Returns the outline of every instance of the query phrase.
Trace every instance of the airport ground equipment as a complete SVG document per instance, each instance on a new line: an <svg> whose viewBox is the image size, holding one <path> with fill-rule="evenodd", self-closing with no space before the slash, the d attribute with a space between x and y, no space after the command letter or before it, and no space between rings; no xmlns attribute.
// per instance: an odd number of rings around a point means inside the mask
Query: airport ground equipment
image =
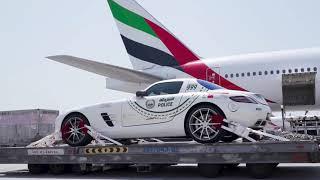
<svg viewBox="0 0 320 180"><path fill-rule="evenodd" d="M291 132L301 134L310 135L320 138L320 118L317 116L298 116L296 117L287 117L286 120L287 121L290 123Z"/></svg>
<svg viewBox="0 0 320 180"><path fill-rule="evenodd" d="M0 148L0 164L29 164L29 171L32 173L42 173L50 171L54 173L63 173L68 166L77 166L83 171L87 171L89 167L91 168L92 164L107 165L136 165L139 171L149 171L153 165L184 164L198 164L201 174L208 177L215 177L220 174L224 165L232 164L245 163L253 176L259 178L267 177L271 175L273 170L278 163L320 163L320 156L319 145L317 142L307 141L293 142L295 141L283 142L267 142L230 143L226 144L221 143L206 145L191 142L179 143L160 143L140 144L124 146L112 145L103 146L71 147L67 146L39 148Z"/></svg>
<svg viewBox="0 0 320 180"><path fill-rule="evenodd" d="M0 146L25 146L48 135L49 134L54 132L54 126L55 120L59 113L60 112L55 110L35 109L28 110L4 111L0 111Z"/></svg>
<svg viewBox="0 0 320 180"><path fill-rule="evenodd" d="M253 142L214 143L216 144L201 144L193 142L166 142L156 139L147 140L139 139L136 144L126 145L108 138L102 136L92 128L88 127L89 132L95 140L95 143L85 147L70 147L66 145L57 145L57 134L53 134L27 147L15 148L0 148L0 164L28 164L29 171L36 174L50 172L56 174L60 174L73 169L77 169L82 172L87 172L91 170L95 167L125 167L132 165L136 167L138 172L146 172L151 170L156 166L163 166L175 164L198 164L199 172L206 177L216 177L223 171L225 166L229 166L236 165L240 163L246 163L248 169L252 176L256 178L265 178L271 175L275 167L280 163L320 163L320 158L319 143L313 140L303 141L289 141L289 139L276 135L259 132L230 123L233 124L223 129L228 129L248 140ZM266 141L256 142L255 139L250 139L250 133L256 133L274 139Z"/></svg>

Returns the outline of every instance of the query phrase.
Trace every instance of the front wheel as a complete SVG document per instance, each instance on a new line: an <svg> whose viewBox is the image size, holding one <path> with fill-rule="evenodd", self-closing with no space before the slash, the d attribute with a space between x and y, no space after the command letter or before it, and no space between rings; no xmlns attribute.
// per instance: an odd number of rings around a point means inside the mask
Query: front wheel
<svg viewBox="0 0 320 180"><path fill-rule="evenodd" d="M87 133L88 129L84 126L89 125L90 125L88 119L84 116L81 114L71 114L64 119L61 128L62 138L65 143L73 147L81 146L85 146L89 144L92 140L92 137Z"/></svg>
<svg viewBox="0 0 320 180"><path fill-rule="evenodd" d="M220 140L221 136L221 128L223 123L224 117L224 116L218 109L213 107L209 105L201 105L191 110L185 122L185 129L187 134L194 140L200 143L212 143L217 142Z"/></svg>

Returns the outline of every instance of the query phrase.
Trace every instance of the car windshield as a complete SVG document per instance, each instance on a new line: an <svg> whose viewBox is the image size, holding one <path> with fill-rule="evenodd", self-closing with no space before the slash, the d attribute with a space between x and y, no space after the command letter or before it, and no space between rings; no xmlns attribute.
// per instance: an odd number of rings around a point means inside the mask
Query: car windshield
<svg viewBox="0 0 320 180"><path fill-rule="evenodd" d="M197 80L198 83L208 89L211 90L226 89L222 87L213 83L207 81L201 80Z"/></svg>

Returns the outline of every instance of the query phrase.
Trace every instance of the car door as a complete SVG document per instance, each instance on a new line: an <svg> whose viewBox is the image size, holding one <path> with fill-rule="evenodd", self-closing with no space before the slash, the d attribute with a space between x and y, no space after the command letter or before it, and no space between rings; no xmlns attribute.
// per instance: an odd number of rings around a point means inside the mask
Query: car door
<svg viewBox="0 0 320 180"><path fill-rule="evenodd" d="M123 110L122 125L125 127L145 125L163 123L170 121L175 117L178 107L179 107L182 95L180 92L183 82L177 81L169 82L159 83L152 86L146 90L146 97L133 97L129 99L123 106Z"/></svg>

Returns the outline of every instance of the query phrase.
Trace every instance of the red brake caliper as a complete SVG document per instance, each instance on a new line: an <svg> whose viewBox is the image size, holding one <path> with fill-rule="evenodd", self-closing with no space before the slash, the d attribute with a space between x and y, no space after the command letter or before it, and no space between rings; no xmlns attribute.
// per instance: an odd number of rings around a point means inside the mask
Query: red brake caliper
<svg viewBox="0 0 320 180"><path fill-rule="evenodd" d="M67 124L63 125L63 126L61 130L63 140L64 139L68 138L70 136L71 132L70 131L71 129L71 125L70 124Z"/></svg>
<svg viewBox="0 0 320 180"><path fill-rule="evenodd" d="M220 123L212 126L213 127L216 129L220 129L222 125L224 118L223 116L216 114L218 115L213 115L211 118L211 122L214 123Z"/></svg>
<svg viewBox="0 0 320 180"><path fill-rule="evenodd" d="M85 134L87 134L88 129L84 126L86 125L83 120L81 120L79 124L80 131Z"/></svg>

